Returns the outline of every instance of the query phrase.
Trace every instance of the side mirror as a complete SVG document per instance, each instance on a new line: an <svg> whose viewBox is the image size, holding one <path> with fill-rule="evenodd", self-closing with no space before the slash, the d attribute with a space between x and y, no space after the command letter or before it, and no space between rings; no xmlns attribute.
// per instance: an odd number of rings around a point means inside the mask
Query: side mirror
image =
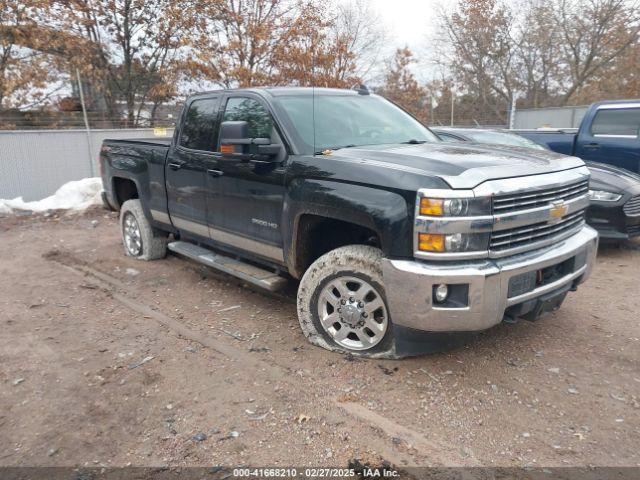
<svg viewBox="0 0 640 480"><path fill-rule="evenodd" d="M249 137L249 131L248 122L244 121L223 121L220 127L220 152L244 160L268 163L271 158L276 156L281 152L282 145L278 144L272 144L270 138L253 138ZM251 150L258 153L250 153L249 146L256 146Z"/></svg>
<svg viewBox="0 0 640 480"><path fill-rule="evenodd" d="M251 143L251 139L249 137L249 131L248 122L244 121L225 121L221 123L220 132L221 153L233 153L236 149L231 149L227 152L222 148L226 146L243 145L247 145Z"/></svg>

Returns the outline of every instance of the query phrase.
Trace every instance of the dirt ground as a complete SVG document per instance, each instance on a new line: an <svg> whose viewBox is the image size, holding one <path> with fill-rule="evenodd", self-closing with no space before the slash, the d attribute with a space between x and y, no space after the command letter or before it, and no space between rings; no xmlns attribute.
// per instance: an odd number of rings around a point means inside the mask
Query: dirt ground
<svg viewBox="0 0 640 480"><path fill-rule="evenodd" d="M161 261L141 262L123 256L115 214L96 209L81 215L24 216L0 219L0 466L194 466L211 465L330 466L345 467L355 458L370 462L388 461L395 465L464 466L640 466L640 249L601 249L595 274L579 291L570 295L561 309L539 321L498 326L465 347L441 354L398 361L363 360L328 352L308 344L300 332L295 311L295 294L270 295L252 290L232 277L221 275L174 256Z"/></svg>

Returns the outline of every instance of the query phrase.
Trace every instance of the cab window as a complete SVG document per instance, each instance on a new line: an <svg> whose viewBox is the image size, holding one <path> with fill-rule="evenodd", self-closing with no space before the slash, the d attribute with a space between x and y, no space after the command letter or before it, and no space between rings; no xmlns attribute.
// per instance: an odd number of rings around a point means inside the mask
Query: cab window
<svg viewBox="0 0 640 480"><path fill-rule="evenodd" d="M236 97L228 99L223 117L223 121L244 121L248 122L249 138L271 138L273 127L273 120L268 110L258 101L250 98L242 97Z"/></svg>
<svg viewBox="0 0 640 480"><path fill-rule="evenodd" d="M601 109L597 112L592 124L591 131L593 135L603 135L626 136L637 137L640 129L640 108L621 108L619 109Z"/></svg>
<svg viewBox="0 0 640 480"><path fill-rule="evenodd" d="M196 99L189 106L183 124L179 145L185 148L204 151L214 151L217 127L218 98Z"/></svg>

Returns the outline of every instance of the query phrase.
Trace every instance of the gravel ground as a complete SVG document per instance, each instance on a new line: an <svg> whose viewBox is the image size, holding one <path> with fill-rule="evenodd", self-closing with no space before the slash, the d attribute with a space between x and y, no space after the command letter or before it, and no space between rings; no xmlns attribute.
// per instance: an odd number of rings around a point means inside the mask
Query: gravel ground
<svg viewBox="0 0 640 480"><path fill-rule="evenodd" d="M20 216L0 219L0 416L0 466L193 466L214 465L347 466L354 458L372 464L448 466L640 466L640 251L632 248L601 249L596 270L589 282L570 295L561 309L539 321L498 326L465 347L437 355L395 361L363 360L326 351L306 343L296 319L295 284L287 294L270 295L252 290L236 280L172 256L158 262L140 262L123 255L115 214L96 209L81 215Z"/></svg>

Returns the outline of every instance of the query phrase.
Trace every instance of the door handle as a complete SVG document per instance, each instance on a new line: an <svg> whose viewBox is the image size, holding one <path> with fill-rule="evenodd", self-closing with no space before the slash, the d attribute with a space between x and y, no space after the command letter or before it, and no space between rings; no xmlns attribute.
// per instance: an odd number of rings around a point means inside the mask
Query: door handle
<svg viewBox="0 0 640 480"><path fill-rule="evenodd" d="M593 142L592 142L585 145L584 148L591 149L596 149L600 148L600 147L599 143Z"/></svg>
<svg viewBox="0 0 640 480"><path fill-rule="evenodd" d="M169 168L170 168L175 171L180 169L186 162L182 161L175 161L177 162L172 162L168 164Z"/></svg>
<svg viewBox="0 0 640 480"><path fill-rule="evenodd" d="M212 169L208 169L207 172L211 177L220 177L224 175L224 172L219 170Z"/></svg>

